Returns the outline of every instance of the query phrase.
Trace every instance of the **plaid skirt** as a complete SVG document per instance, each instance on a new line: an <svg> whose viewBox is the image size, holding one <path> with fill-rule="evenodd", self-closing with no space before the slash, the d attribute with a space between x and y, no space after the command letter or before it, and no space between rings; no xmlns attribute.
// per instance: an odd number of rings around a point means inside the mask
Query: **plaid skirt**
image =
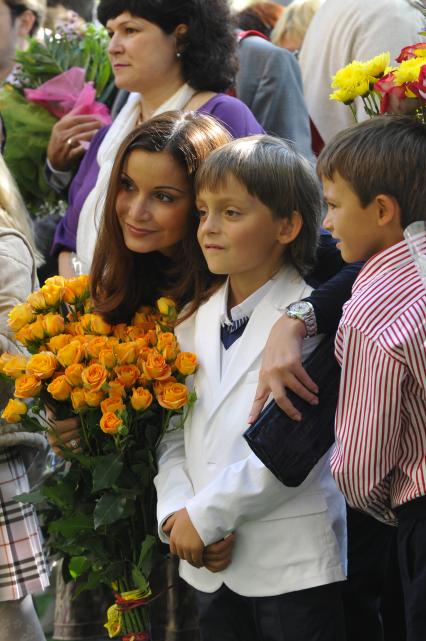
<svg viewBox="0 0 426 641"><path fill-rule="evenodd" d="M42 592L49 584L47 565L42 548L42 540L36 513L33 505L17 503L13 500L14 496L29 491L28 482L24 464L17 448L12 447L0 449L0 601L14 600L19 599L30 593Z"/></svg>

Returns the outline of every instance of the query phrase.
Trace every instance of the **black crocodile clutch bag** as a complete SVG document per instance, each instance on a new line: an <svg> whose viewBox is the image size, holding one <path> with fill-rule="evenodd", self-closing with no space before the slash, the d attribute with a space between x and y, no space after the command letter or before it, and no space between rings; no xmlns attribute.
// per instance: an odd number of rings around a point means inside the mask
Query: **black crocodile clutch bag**
<svg viewBox="0 0 426 641"><path fill-rule="evenodd" d="M319 385L319 405L313 406L301 399L288 389L287 396L302 415L302 420L298 422L291 419L272 401L262 412L257 420L245 431L243 435L251 449L270 471L285 485L293 487L301 484L318 461L324 455L334 442L334 421L339 389L340 369L334 355L334 339L326 337L308 357L304 363L304 367L312 379Z"/></svg>

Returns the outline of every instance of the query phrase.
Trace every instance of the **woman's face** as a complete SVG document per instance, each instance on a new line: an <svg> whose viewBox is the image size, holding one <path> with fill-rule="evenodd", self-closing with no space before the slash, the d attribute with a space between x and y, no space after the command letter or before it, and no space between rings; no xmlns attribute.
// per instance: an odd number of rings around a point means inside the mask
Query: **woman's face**
<svg viewBox="0 0 426 641"><path fill-rule="evenodd" d="M132 252L145 253L156 251L168 256L173 255L176 245L185 237L189 217L193 209L193 190L185 169L167 152L150 152L142 150L134 150L129 155L124 165L116 201L116 211L123 234L125 244Z"/></svg>
<svg viewBox="0 0 426 641"><path fill-rule="evenodd" d="M185 25L179 25L172 34L165 33L159 26L140 17L135 16L126 11L115 18L108 20L106 25L110 38L108 53L114 72L117 87L130 91L143 93L148 91L153 92L157 87L161 89L165 82L173 81L177 77L181 77L181 64L177 56L176 33L185 29Z"/></svg>

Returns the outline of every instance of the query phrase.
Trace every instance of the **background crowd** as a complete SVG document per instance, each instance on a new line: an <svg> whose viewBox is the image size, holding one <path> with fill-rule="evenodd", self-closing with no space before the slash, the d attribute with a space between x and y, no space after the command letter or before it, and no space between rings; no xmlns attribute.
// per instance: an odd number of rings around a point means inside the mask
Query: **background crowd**
<svg viewBox="0 0 426 641"><path fill-rule="evenodd" d="M61 0L0 0L0 352L17 351L7 320L10 310L55 274L69 278L91 273L94 305L110 324L129 323L141 305L152 305L159 296L173 296L179 308L198 313L216 296L220 281L210 273L196 240L198 220L190 216L196 194L212 191L207 168L197 184L196 170L213 151L234 139L266 134L288 141L296 159L282 170L303 173L306 190L321 151L320 173L326 184L338 170L326 168L328 144L355 122L369 119L360 93L350 104L330 99L332 77L344 66L390 52L389 71L403 48L416 43L425 50L425 6L412 0L303 0L230 3L226 0ZM272 330L263 358L271 371L259 384L251 416L258 414L270 391L290 417L301 418L284 389L289 389L313 405L317 400L317 387L302 367L301 346L305 335L334 335L365 257L343 258L331 234L333 223L318 210L318 227L305 242L318 248L315 260L305 250L303 265L290 256L305 280L293 297L305 303L303 324L286 317L277 331L268 326L261 348ZM0 640L42 641L45 637L30 599L48 586L48 564L34 507L13 502L13 496L29 489L27 468L46 443L34 435L10 428L0 439ZM407 636L395 528L365 512L345 507L343 501L333 518L336 532L341 518L347 522L348 580L342 586L342 622L326 638L373 641L413 641L421 637ZM162 595L152 606L153 640L201 640L192 586L208 594L217 588L202 580L193 558L180 580L175 560L168 558L154 578ZM57 571L54 639L103 639L103 612L111 595L99 589L74 599L75 584L65 582ZM173 183L174 194L157 192L152 206L157 222L147 224L154 239L140 251L134 213L140 205L135 194ZM232 537L219 551L207 535L205 567L227 568L234 543ZM74 448L81 435L75 418L57 422L63 446ZM275 209L256 192L263 171L272 171L260 158L255 184L251 184L239 159L240 181L248 193ZM344 573L335 550L336 574L321 574L324 583L340 583ZM164 518L160 537L166 544L180 526ZM198 608L208 623L211 604L198 597ZM300 194L292 183L285 190L295 190L293 211L302 209ZM268 613L255 616L261 635L269 631L264 625ZM324 597L339 621L339 612L333 595ZM1 381L0 397L4 405L11 388ZM156 486L162 498L169 485L160 476ZM317 470L319 487L328 486L325 472ZM217 192L226 181L215 167ZM236 592L257 598L236 581ZM232 160L233 145L218 164ZM426 101L426 72L419 94ZM83 65L86 74L66 76ZM339 504L332 491L327 501ZM338 543L343 550L345 539L339 534ZM310 209L317 195L313 187ZM227 634L217 628L216 638ZM296 584L294 595L305 586ZM283 578L282 592L289 591ZM175 511L163 509L164 517Z"/></svg>

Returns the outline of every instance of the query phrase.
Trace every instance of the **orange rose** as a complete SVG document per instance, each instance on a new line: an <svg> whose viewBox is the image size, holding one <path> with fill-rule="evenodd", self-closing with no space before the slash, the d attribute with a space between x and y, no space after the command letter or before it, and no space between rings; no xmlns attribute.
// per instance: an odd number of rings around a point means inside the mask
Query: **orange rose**
<svg viewBox="0 0 426 641"><path fill-rule="evenodd" d="M18 398L31 398L37 396L40 392L42 387L42 383L38 378L33 375L26 374L16 379L15 384L15 389L14 396Z"/></svg>
<svg viewBox="0 0 426 641"><path fill-rule="evenodd" d="M119 365L134 364L137 359L137 352L136 350L137 346L135 342L127 342L123 343L120 343L114 346L113 350L116 357Z"/></svg>
<svg viewBox="0 0 426 641"><path fill-rule="evenodd" d="M74 278L67 279L65 285L63 289L62 296L63 301L69 304L73 305L77 303L82 302L89 296L89 278L86 274L78 277Z"/></svg>
<svg viewBox="0 0 426 641"><path fill-rule="evenodd" d="M118 434L119 428L123 425L123 421L112 412L108 412L102 416L100 422L100 426L103 432L110 434Z"/></svg>
<svg viewBox="0 0 426 641"><path fill-rule="evenodd" d="M59 314L48 314L44 316L43 323L44 328L45 332L48 336L54 336L63 333L65 328L65 323L63 317Z"/></svg>
<svg viewBox="0 0 426 641"><path fill-rule="evenodd" d="M124 409L124 403L120 397L111 397L101 401L101 409L103 414L110 412L114 413L120 410Z"/></svg>
<svg viewBox="0 0 426 641"><path fill-rule="evenodd" d="M92 336L87 340L86 347L86 352L89 358L97 359L99 357L100 351L106 348L108 344L108 339L104 336Z"/></svg>
<svg viewBox="0 0 426 641"><path fill-rule="evenodd" d="M111 370L115 367L116 363L116 359L114 353L113 348L109 347L108 348L102 349L99 353L98 357L100 364L104 366L106 369Z"/></svg>
<svg viewBox="0 0 426 641"><path fill-rule="evenodd" d="M185 385L178 383L172 383L164 386L161 392L157 397L158 403L163 407L169 410L176 410L182 407L188 403L188 395L189 397L188 389Z"/></svg>
<svg viewBox="0 0 426 641"><path fill-rule="evenodd" d="M91 389L93 391L97 391L101 389L107 379L108 373L106 369L101 365L95 363L84 369L82 373L82 378L84 386Z"/></svg>
<svg viewBox="0 0 426 641"><path fill-rule="evenodd" d="M175 360L177 356L178 352L178 347L170 344L171 345L166 345L162 351L161 352L163 356L167 363L173 363Z"/></svg>
<svg viewBox="0 0 426 641"><path fill-rule="evenodd" d="M195 372L197 365L197 359L196 355L190 352L180 352L176 358L175 365L179 372L185 376L193 374Z"/></svg>
<svg viewBox="0 0 426 641"><path fill-rule="evenodd" d="M82 386L82 373L85 366L80 363L75 363L65 368L65 375L69 384L73 387Z"/></svg>
<svg viewBox="0 0 426 641"><path fill-rule="evenodd" d="M27 364L26 370L28 374L31 374L42 380L51 378L58 366L58 362L54 354L47 351L35 355L30 358Z"/></svg>
<svg viewBox="0 0 426 641"><path fill-rule="evenodd" d="M71 392L71 400L74 411L78 412L83 409L87 408L85 396L85 390L80 387L74 387Z"/></svg>
<svg viewBox="0 0 426 641"><path fill-rule="evenodd" d="M60 401L64 401L69 399L71 395L72 389L70 385L67 380L65 375L60 375L53 380L47 387L47 390L55 400Z"/></svg>
<svg viewBox="0 0 426 641"><path fill-rule="evenodd" d="M153 397L150 391L142 387L134 388L132 396L130 400L132 407L137 411L142 411L148 408L151 404L153 400Z"/></svg>
<svg viewBox="0 0 426 641"><path fill-rule="evenodd" d="M126 392L125 387L122 383L116 380L114 380L109 382L108 387L108 393L111 398L123 398L126 396Z"/></svg>
<svg viewBox="0 0 426 641"><path fill-rule="evenodd" d="M145 336L145 331L143 328L136 326L129 326L127 329L127 334L128 338L132 341L135 341L141 339Z"/></svg>
<svg viewBox="0 0 426 641"><path fill-rule="evenodd" d="M44 285L51 285L56 286L62 288L64 287L66 283L66 279L62 276L56 275L57 276L50 277L46 279Z"/></svg>
<svg viewBox="0 0 426 641"><path fill-rule="evenodd" d="M19 423L27 412L27 406L21 401L14 399L10 399L5 407L1 416L7 423Z"/></svg>
<svg viewBox="0 0 426 641"><path fill-rule="evenodd" d="M153 347L157 345L157 341L158 339L157 334L155 330L151 329L146 332L144 338L147 344L153 346Z"/></svg>
<svg viewBox="0 0 426 641"><path fill-rule="evenodd" d="M27 303L23 303L15 306L8 315L8 324L12 331L16 332L22 328L26 325L32 322L35 318L31 305Z"/></svg>
<svg viewBox="0 0 426 641"><path fill-rule="evenodd" d="M154 391L156 396L162 395L161 394L165 386L177 382L177 380L174 376L170 376L170 377L164 380L159 381L159 380L154 381L153 386Z"/></svg>
<svg viewBox="0 0 426 641"><path fill-rule="evenodd" d="M61 365L65 368L73 364L79 363L83 357L83 348L81 342L76 340L72 340L69 344L61 348L57 353L57 358Z"/></svg>
<svg viewBox="0 0 426 641"><path fill-rule="evenodd" d="M174 300L170 298L165 297L161 297L161 298L157 300L157 307L159 311L162 315L170 317L172 319L176 318L176 304Z"/></svg>
<svg viewBox="0 0 426 641"><path fill-rule="evenodd" d="M90 316L92 316L91 323L91 330L94 334L99 335L106 336L110 334L112 330L112 326L108 323L99 315L95 313Z"/></svg>
<svg viewBox="0 0 426 641"><path fill-rule="evenodd" d="M51 308L58 306L61 300L62 287L55 284L49 283L51 284L45 284L40 290L44 297L47 306Z"/></svg>
<svg viewBox="0 0 426 641"><path fill-rule="evenodd" d="M43 322L43 317L39 317L35 322L31 323L28 327L29 332L30 340L35 342L43 340L45 336L45 330Z"/></svg>
<svg viewBox="0 0 426 641"><path fill-rule="evenodd" d="M140 375L139 369L134 365L122 365L115 368L116 375L117 377L117 381L123 385L128 389L134 386Z"/></svg>
<svg viewBox="0 0 426 641"><path fill-rule="evenodd" d="M11 355L7 360L3 366L2 370L5 375L15 379L23 375L26 371L28 359L21 354L17 355Z"/></svg>
<svg viewBox="0 0 426 641"><path fill-rule="evenodd" d="M68 333L74 336L79 335L83 335L84 333L83 327L79 321L75 321L77 322L69 322L66 329L67 333Z"/></svg>
<svg viewBox="0 0 426 641"><path fill-rule="evenodd" d="M105 396L104 392L101 390L94 391L89 389L85 391L85 400L88 406L93 407L99 407Z"/></svg>
<svg viewBox="0 0 426 641"><path fill-rule="evenodd" d="M125 341L127 337L127 325L123 323L119 323L121 324L114 325L112 329L114 337L115 337L119 340Z"/></svg>
<svg viewBox="0 0 426 641"><path fill-rule="evenodd" d="M27 302L35 311L40 312L46 310L48 306L45 299L43 294L39 291L30 294L27 298Z"/></svg>
<svg viewBox="0 0 426 641"><path fill-rule="evenodd" d="M55 336L52 336L48 342L48 346L49 350L56 354L63 347L69 344L72 338L69 334L59 334Z"/></svg>
<svg viewBox="0 0 426 641"><path fill-rule="evenodd" d="M152 350L143 364L143 369L144 373L147 378L152 379L162 380L168 378L171 374L171 368L166 362L163 356L156 351Z"/></svg>
<svg viewBox="0 0 426 641"><path fill-rule="evenodd" d="M15 333L15 339L21 343L22 344L28 347L33 340L31 332L31 325L26 325L23 327Z"/></svg>
<svg viewBox="0 0 426 641"><path fill-rule="evenodd" d="M163 332L159 334L156 347L158 351L162 352L165 347L169 345L175 346L177 345L177 341L175 335L171 332Z"/></svg>

